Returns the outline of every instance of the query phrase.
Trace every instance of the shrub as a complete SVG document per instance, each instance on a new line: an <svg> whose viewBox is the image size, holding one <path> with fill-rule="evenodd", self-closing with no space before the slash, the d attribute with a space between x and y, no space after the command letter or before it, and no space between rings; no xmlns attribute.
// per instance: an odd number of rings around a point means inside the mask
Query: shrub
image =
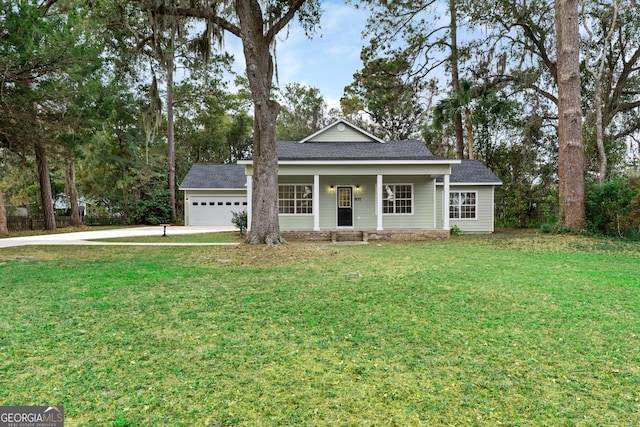
<svg viewBox="0 0 640 427"><path fill-rule="evenodd" d="M156 188L148 192L131 206L131 222L135 224L146 224L155 225L169 222L171 217L171 212L169 198L169 189Z"/></svg>
<svg viewBox="0 0 640 427"><path fill-rule="evenodd" d="M462 234L463 232L457 225L453 225L450 229L450 235L454 236L458 236Z"/></svg>
<svg viewBox="0 0 640 427"><path fill-rule="evenodd" d="M231 212L232 214L232 221L231 219L232 224L236 226L240 230L240 234L242 235L244 231L242 230L246 230L247 222L247 212L248 211L244 210L240 212Z"/></svg>
<svg viewBox="0 0 640 427"><path fill-rule="evenodd" d="M593 185L588 187L585 202L586 217L588 230L593 233L613 236L633 238L637 239L640 235L640 178L617 178L600 185Z"/></svg>

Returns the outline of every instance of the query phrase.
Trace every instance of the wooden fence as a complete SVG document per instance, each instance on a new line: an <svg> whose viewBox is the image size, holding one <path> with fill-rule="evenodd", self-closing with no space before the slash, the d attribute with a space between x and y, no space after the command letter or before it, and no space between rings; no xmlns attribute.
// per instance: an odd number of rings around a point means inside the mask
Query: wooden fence
<svg viewBox="0 0 640 427"><path fill-rule="evenodd" d="M9 232L36 230L40 230L44 229L44 221L43 217L34 216L30 217L14 216L9 216L7 219L7 227ZM86 216L82 217L82 224L91 226L110 225L123 225L127 222L121 217L116 217L106 215L102 216ZM71 226L71 216L55 216L57 228L63 228Z"/></svg>
<svg viewBox="0 0 640 427"><path fill-rule="evenodd" d="M44 217L31 217L11 216L7 218L7 227L9 232L36 230L40 230L44 229ZM71 216L56 216L56 228L64 228L71 225ZM83 222L84 224L84 217Z"/></svg>

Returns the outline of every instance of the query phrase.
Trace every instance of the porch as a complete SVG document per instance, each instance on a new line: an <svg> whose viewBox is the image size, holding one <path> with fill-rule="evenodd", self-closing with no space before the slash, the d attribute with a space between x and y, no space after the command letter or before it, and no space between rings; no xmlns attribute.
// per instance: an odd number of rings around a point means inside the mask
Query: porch
<svg viewBox="0 0 640 427"><path fill-rule="evenodd" d="M282 231L281 234L286 240L293 241L321 241L337 243L344 242L394 241L427 241L448 239L451 231L438 229L424 230L382 230L368 229L366 230L334 230L312 231Z"/></svg>

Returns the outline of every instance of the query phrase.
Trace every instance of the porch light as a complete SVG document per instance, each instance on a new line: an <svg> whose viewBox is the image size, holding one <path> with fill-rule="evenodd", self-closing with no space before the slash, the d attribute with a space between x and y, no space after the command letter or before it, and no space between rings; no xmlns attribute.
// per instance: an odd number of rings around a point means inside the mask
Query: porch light
<svg viewBox="0 0 640 427"><path fill-rule="evenodd" d="M359 193L360 193L360 186L358 185L356 185L356 192Z"/></svg>
<svg viewBox="0 0 640 427"><path fill-rule="evenodd" d="M330 192L333 193L334 191L334 185L331 185L330 188Z"/></svg>

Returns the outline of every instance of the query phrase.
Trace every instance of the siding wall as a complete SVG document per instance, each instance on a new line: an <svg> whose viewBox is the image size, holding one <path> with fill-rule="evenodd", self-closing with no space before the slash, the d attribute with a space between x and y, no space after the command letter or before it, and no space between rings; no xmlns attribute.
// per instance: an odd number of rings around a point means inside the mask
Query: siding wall
<svg viewBox="0 0 640 427"><path fill-rule="evenodd" d="M477 219L450 219L450 227L457 226L464 232L475 233L490 233L494 231L494 186L466 186L450 185L450 191L473 191L477 193ZM442 195L443 189L442 185L438 185L436 200L437 223L442 225Z"/></svg>
<svg viewBox="0 0 640 427"><path fill-rule="evenodd" d="M344 126L344 131L339 131L337 124L313 138L309 139L309 141L316 142L330 141L333 142L365 142L372 141L370 137L357 131L349 126Z"/></svg>
<svg viewBox="0 0 640 427"><path fill-rule="evenodd" d="M337 228L337 186L347 186L353 188L354 229L367 230L375 230L377 225L376 206L375 202L376 192L376 176L365 176L349 175L347 176L320 176L319 207L313 207L319 209L319 224L321 230L332 230ZM384 176L382 185L391 184L413 184L413 213L400 215L383 214L383 229L387 230L400 229L433 229L434 219L434 190L433 179L427 176ZM280 229L285 231L313 230L313 215L280 215ZM307 176L279 176L279 184L313 184L313 177Z"/></svg>

